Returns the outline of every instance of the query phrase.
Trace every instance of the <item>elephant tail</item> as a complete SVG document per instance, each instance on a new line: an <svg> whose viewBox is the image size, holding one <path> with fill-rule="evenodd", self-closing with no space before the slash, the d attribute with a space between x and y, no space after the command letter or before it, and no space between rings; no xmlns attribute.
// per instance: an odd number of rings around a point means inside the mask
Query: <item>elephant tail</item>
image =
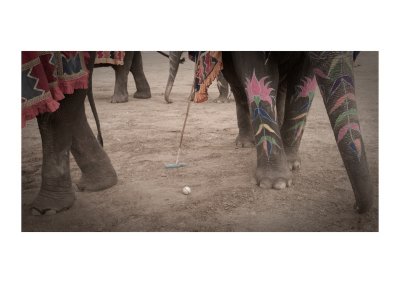
<svg viewBox="0 0 400 283"><path fill-rule="evenodd" d="M97 135L97 139L101 146L103 147L103 140L100 125L99 119L96 108L93 96L92 85L92 77L95 59L96 57L96 52L92 51L94 52L90 52L90 60L88 66L88 68L90 72L89 79L89 83L87 95L90 106L94 117L98 134Z"/></svg>

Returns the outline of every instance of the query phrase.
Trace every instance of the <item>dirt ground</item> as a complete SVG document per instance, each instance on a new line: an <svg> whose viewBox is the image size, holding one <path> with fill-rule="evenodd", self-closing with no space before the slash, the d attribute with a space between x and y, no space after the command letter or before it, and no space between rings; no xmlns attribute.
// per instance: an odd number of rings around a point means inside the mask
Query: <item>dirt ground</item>
<svg viewBox="0 0 400 283"><path fill-rule="evenodd" d="M236 148L234 141L238 132L236 121L235 103L212 103L218 95L216 84L210 87L210 100L202 104L192 104L183 142L183 151L180 160L188 165L179 169L165 169L164 164L175 162L180 135L187 104L186 99L190 91L193 73L193 63L186 61L180 68L172 94L173 104L166 104L162 96L168 76L169 60L154 52L143 52L144 70L152 90L152 98L148 100L132 99L136 87L131 76L129 83L130 101L119 105L109 103L114 84L114 74L112 68L101 68L94 71L94 89L96 104L102 126L105 148L118 174L119 180L117 185L105 191L93 193L77 192L77 200L71 209L53 216L31 216L28 208L40 188L42 151L40 137L36 121L32 119L22 131L22 231L378 231L378 52L362 52L358 58L355 73L359 113L374 189L375 203L371 211L363 216L353 210L354 197L349 180L339 154L320 94L315 96L300 149L302 164L300 171L295 173L292 187L282 190L262 190L251 182L256 162L254 148ZM72 179L77 181L81 175L79 169L71 156ZM87 104L87 115L90 123L95 131L94 119ZM192 193L186 197L181 191L185 185L191 186Z"/></svg>

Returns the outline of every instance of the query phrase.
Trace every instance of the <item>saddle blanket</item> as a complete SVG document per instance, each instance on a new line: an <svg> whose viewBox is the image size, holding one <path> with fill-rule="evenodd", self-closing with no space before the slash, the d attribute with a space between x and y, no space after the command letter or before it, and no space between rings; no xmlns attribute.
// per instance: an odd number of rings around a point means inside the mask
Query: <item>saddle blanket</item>
<svg viewBox="0 0 400 283"><path fill-rule="evenodd" d="M90 57L88 52L78 51L57 51L51 52L43 51L22 51L22 71L21 75L22 87L22 127L26 125L26 120L32 119L41 113L56 111L59 107L59 101L63 99L65 94L73 94L76 89L88 89L88 83L89 73L87 66Z"/></svg>
<svg viewBox="0 0 400 283"><path fill-rule="evenodd" d="M124 51L97 51L96 54L95 64L106 64L119 65L123 65L124 61L125 53Z"/></svg>
<svg viewBox="0 0 400 283"><path fill-rule="evenodd" d="M208 100L208 88L219 74L223 68L222 57L222 51L207 51L205 52L189 52L189 58L196 62L195 70L194 87L195 94L194 98L194 102L199 103L203 102Z"/></svg>

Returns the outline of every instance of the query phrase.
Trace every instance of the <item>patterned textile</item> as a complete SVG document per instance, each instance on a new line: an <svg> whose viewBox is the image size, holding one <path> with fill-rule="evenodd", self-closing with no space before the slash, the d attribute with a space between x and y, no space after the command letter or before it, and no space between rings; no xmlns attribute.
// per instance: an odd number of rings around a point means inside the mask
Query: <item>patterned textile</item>
<svg viewBox="0 0 400 283"><path fill-rule="evenodd" d="M106 64L119 65L123 65L124 63L125 52L123 51L97 51L96 54L95 64Z"/></svg>
<svg viewBox="0 0 400 283"><path fill-rule="evenodd" d="M22 127L24 127L27 120L35 118L39 113L52 112L57 110L59 106L59 101L63 99L65 94L70 94L74 93L75 89L87 89L89 73L87 66L90 57L88 52L68 51L45 52L35 51L22 51Z"/></svg>
<svg viewBox="0 0 400 283"><path fill-rule="evenodd" d="M195 83L194 87L195 93L194 102L199 103L203 102L208 100L208 95L207 90L214 80L219 74L223 67L222 60L222 51L208 51L206 52L198 52L199 55L194 55L197 60L196 68L195 73Z"/></svg>

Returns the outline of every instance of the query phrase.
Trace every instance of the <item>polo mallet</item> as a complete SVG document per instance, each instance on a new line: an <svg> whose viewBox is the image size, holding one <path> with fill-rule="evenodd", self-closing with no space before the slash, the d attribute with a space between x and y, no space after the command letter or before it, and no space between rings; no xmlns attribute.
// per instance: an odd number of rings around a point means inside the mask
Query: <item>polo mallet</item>
<svg viewBox="0 0 400 283"><path fill-rule="evenodd" d="M178 168L186 166L186 163L179 163L179 159L181 151L182 142L188 116L190 108L191 103L191 99L194 93L195 78L195 74L197 65L197 59L195 63L194 73L194 77L192 86L190 94L188 98L188 102L187 107L186 114L183 125L181 133L180 141L178 150L177 155L176 162L174 163L165 164L165 167L169 169Z"/></svg>

